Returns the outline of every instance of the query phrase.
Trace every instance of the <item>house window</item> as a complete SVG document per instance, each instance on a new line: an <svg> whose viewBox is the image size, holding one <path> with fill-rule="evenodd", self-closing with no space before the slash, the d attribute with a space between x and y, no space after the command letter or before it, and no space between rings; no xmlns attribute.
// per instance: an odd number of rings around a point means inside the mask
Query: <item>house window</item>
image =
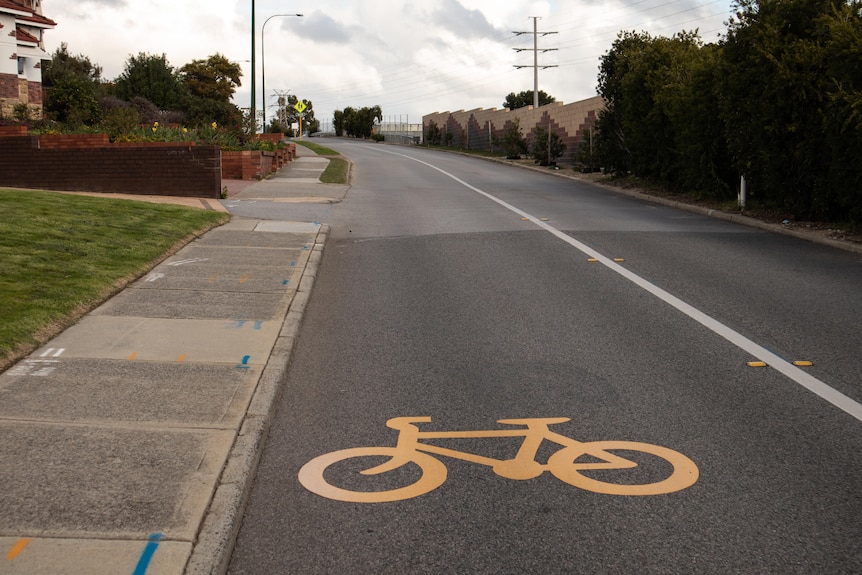
<svg viewBox="0 0 862 575"><path fill-rule="evenodd" d="M23 57L18 57L18 75L22 77L25 73L25 58Z"/></svg>

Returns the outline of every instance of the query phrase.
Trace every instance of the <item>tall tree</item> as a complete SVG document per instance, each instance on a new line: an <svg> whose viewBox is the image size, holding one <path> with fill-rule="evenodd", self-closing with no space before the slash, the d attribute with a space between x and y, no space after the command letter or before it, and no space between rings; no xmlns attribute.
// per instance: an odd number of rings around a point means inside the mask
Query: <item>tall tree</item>
<svg viewBox="0 0 862 575"><path fill-rule="evenodd" d="M728 144L736 168L747 177L759 196L802 216L832 219L852 212L862 218L859 157L862 152L859 109L862 80L859 63L862 59L862 5L857 1L835 0L739 0L725 40L722 45L722 113L727 129Z"/></svg>
<svg viewBox="0 0 862 575"><path fill-rule="evenodd" d="M98 99L102 92L101 76L102 68L97 64L92 63L88 57L69 53L67 44L62 42L52 55L51 60L43 60L43 86L45 90L45 100L44 109L50 118L59 122L77 125L96 123L100 118Z"/></svg>
<svg viewBox="0 0 862 575"><path fill-rule="evenodd" d="M503 104L503 107L512 110L523 107L534 105L534 90L527 90L517 94L513 92L507 95ZM549 95L542 90L539 90L539 106L543 106L552 103L556 101L554 97Z"/></svg>
<svg viewBox="0 0 862 575"><path fill-rule="evenodd" d="M360 109L349 107L340 112L341 120L340 122L343 127L343 132L350 136L361 138L370 138L372 134L373 128L375 121L382 121L382 111L379 105L371 107L364 107ZM338 116L338 112L336 112L336 119Z"/></svg>
<svg viewBox="0 0 862 575"><path fill-rule="evenodd" d="M230 101L241 81L242 73L238 63L231 62L224 56L218 53L203 60L195 60L183 66L179 71L179 78L189 95L183 106L187 115L187 122L194 125L207 125L214 121L221 125L237 125L241 123L241 111Z"/></svg>
<svg viewBox="0 0 862 575"><path fill-rule="evenodd" d="M221 54L217 53L204 60L194 60L180 68L180 78L192 96L223 102L229 102L233 96L237 87L241 85L242 72L239 64L231 61Z"/></svg>
<svg viewBox="0 0 862 575"><path fill-rule="evenodd" d="M117 96L126 100L130 100L136 96L141 96L147 99L163 110L178 110L183 108L188 92L181 79L179 72L170 65L165 55L155 55L140 53L136 56L130 56L127 61L125 69L117 79L115 86Z"/></svg>

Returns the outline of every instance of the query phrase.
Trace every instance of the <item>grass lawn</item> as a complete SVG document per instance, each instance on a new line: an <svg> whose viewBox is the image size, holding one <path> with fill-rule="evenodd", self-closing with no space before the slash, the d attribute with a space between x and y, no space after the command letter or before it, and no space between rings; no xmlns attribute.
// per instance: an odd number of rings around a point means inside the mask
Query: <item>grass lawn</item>
<svg viewBox="0 0 862 575"><path fill-rule="evenodd" d="M0 189L0 369L4 369L70 325L82 315L146 272L193 236L227 221L229 214L172 205L36 191L17 191Z"/></svg>
<svg viewBox="0 0 862 575"><path fill-rule="evenodd" d="M346 159L340 158L332 158L324 172L320 175L320 180L322 183L333 184L348 184L350 165Z"/></svg>
<svg viewBox="0 0 862 575"><path fill-rule="evenodd" d="M340 155L338 152L324 146L304 140L291 140L298 145L301 145L320 155L329 156L335 156Z"/></svg>

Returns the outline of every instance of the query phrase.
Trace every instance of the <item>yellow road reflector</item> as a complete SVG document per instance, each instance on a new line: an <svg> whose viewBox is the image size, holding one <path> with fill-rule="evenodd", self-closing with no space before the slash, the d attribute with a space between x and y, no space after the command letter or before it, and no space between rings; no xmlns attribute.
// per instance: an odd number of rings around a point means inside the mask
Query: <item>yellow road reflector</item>
<svg viewBox="0 0 862 575"><path fill-rule="evenodd" d="M809 367L813 365L813 362L809 361L799 360L801 361L795 361L792 363L796 366L801 367Z"/></svg>
<svg viewBox="0 0 862 575"><path fill-rule="evenodd" d="M591 258L586 261L589 263L597 263L599 259Z"/></svg>
<svg viewBox="0 0 862 575"><path fill-rule="evenodd" d="M529 218L525 217L521 218L522 221L529 221Z"/></svg>
<svg viewBox="0 0 862 575"><path fill-rule="evenodd" d="M617 263L621 263L625 262L625 259L623 258L615 258L613 261Z"/></svg>
<svg viewBox="0 0 862 575"><path fill-rule="evenodd" d="M750 367L765 367L768 365L764 362L760 361L751 361L753 362L749 362L746 364Z"/></svg>
<svg viewBox="0 0 862 575"><path fill-rule="evenodd" d="M539 219L542 221L549 221L550 219L551 218L544 217Z"/></svg>

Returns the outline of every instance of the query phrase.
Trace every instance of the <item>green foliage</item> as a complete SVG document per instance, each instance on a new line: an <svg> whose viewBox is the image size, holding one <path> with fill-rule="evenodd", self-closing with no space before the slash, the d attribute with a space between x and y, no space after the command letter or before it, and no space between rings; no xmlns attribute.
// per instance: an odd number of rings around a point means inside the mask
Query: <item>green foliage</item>
<svg viewBox="0 0 862 575"><path fill-rule="evenodd" d="M600 166L599 165L598 158L593 147L595 139L591 130L586 129L582 131L583 138L578 149L577 158L577 162L583 165L588 172L592 172L598 170Z"/></svg>
<svg viewBox="0 0 862 575"><path fill-rule="evenodd" d="M220 125L231 126L239 126L243 123L240 110L230 101L241 81L242 72L238 63L231 62L224 56L218 53L203 60L194 60L179 69L179 78L188 94L183 106L187 124L194 126L202 126L215 121Z"/></svg>
<svg viewBox="0 0 862 575"><path fill-rule="evenodd" d="M96 89L94 84L85 78L70 74L57 79L48 92L47 101L44 106L45 112L55 121L75 126L93 125L100 120L100 111L96 95Z"/></svg>
<svg viewBox="0 0 862 575"><path fill-rule="evenodd" d="M103 113L103 117L101 125L112 140L115 140L125 134L133 133L141 125L141 119L137 109L131 106L118 106L109 109Z"/></svg>
<svg viewBox="0 0 862 575"><path fill-rule="evenodd" d="M31 115L31 110L30 106L26 103L21 102L15 105L13 109L13 118L19 122L27 122L32 120Z"/></svg>
<svg viewBox="0 0 862 575"><path fill-rule="evenodd" d="M560 139L559 135L555 132L546 130L542 126L537 125L534 132L535 138L535 142L532 149L532 155L536 162L543 166L550 166L556 164L556 160L562 156L565 152L566 146Z"/></svg>
<svg viewBox="0 0 862 575"><path fill-rule="evenodd" d="M703 45L696 34L682 32L670 38L654 38L644 33L622 32L609 52L602 57L598 91L607 104L598 117L593 149L607 171L649 178L675 189L725 200L733 199L740 174L746 175L749 189L762 205L780 208L800 218L862 221L862 103L862 2L858 0L739 0L725 38L717 44Z"/></svg>
<svg viewBox="0 0 862 575"><path fill-rule="evenodd" d="M523 107L534 105L534 90L527 90L517 94L513 92L507 95L503 104L503 107L512 110ZM539 106L543 106L552 103L556 101L554 97L549 95L542 90L539 90L538 94L539 98Z"/></svg>
<svg viewBox="0 0 862 575"><path fill-rule="evenodd" d="M508 159L518 159L523 155L527 154L528 150L528 143L523 134L520 124L520 120L517 118L512 121L508 122L501 141L496 142L504 151Z"/></svg>
<svg viewBox="0 0 862 575"><path fill-rule="evenodd" d="M228 60L225 56L218 53L210 56L205 60L194 60L180 68L180 78L192 96L209 100L228 103L233 96L237 87L241 85L242 72L239 64Z"/></svg>
<svg viewBox="0 0 862 575"><path fill-rule="evenodd" d="M42 83L44 88L50 88L60 79L70 75L84 78L96 84L101 82L102 68L97 64L93 64L85 55L73 55L69 53L67 43L63 42L52 55L50 60L43 61L42 74Z"/></svg>
<svg viewBox="0 0 862 575"><path fill-rule="evenodd" d="M753 191L761 197L802 217L833 219L848 215L862 221L862 169L858 160L862 147L862 129L858 107L862 93L862 73L859 63L862 58L862 6L858 1L828 0L753 1L745 0L737 3L737 12L722 47L724 73L733 72L720 82L721 110L727 126L727 142L735 168L747 176Z"/></svg>
<svg viewBox="0 0 862 575"><path fill-rule="evenodd" d="M51 60L44 61L42 76L45 93L44 111L52 120L76 126L92 125L100 119L100 111L97 100L102 90L101 79L101 68L82 55L73 55L69 53L67 44L63 43L52 55Z"/></svg>
<svg viewBox="0 0 862 575"><path fill-rule="evenodd" d="M123 99L130 100L137 96L144 97L162 110L181 110L188 97L189 92L182 81L180 73L169 64L165 55L155 55L140 53L136 56L130 56L127 61L125 69L116 80L115 85L116 95Z"/></svg>
<svg viewBox="0 0 862 575"><path fill-rule="evenodd" d="M434 121L430 121L428 125L427 130L425 136L425 140L428 144L433 145L440 145L441 140L442 136L440 129Z"/></svg>
<svg viewBox="0 0 862 575"><path fill-rule="evenodd" d="M376 105L370 108L364 107L359 110L349 107L335 113L334 122L337 135L342 134L359 138L371 138L375 121L382 121L382 111L380 106Z"/></svg>

